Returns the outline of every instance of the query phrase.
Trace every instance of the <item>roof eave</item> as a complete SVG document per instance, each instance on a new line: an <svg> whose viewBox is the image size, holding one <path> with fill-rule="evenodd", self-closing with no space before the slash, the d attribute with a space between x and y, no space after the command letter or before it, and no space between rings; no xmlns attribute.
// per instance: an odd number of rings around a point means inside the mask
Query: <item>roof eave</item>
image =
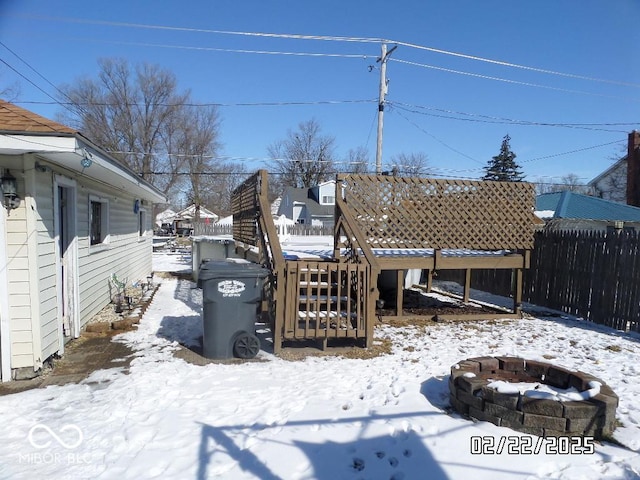
<svg viewBox="0 0 640 480"><path fill-rule="evenodd" d="M87 177L108 185L120 190L131 193L154 203L166 203L167 199L165 195L149 183L135 174L131 169L119 162L80 134L74 134L58 133L54 134L42 133L25 133L9 132L0 136L0 152L9 155L34 154L54 164L58 165L79 175ZM85 158L89 158L91 162L90 166L83 166L81 162ZM43 137L47 138L46 143L42 142Z"/></svg>
<svg viewBox="0 0 640 480"><path fill-rule="evenodd" d="M592 186L596 185L601 180L608 175L613 171L620 166L620 164L627 161L627 157L626 155L620 159L613 164L597 176L592 179L587 185Z"/></svg>

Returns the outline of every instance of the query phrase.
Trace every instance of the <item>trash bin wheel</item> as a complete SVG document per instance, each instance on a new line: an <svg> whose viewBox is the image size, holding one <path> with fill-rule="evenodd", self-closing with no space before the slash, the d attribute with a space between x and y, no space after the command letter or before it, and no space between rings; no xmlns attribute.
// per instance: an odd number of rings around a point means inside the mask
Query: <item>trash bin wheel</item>
<svg viewBox="0 0 640 480"><path fill-rule="evenodd" d="M246 359L254 358L260 350L260 340L254 335L249 333L243 332L236 337L233 346L233 352L236 357Z"/></svg>

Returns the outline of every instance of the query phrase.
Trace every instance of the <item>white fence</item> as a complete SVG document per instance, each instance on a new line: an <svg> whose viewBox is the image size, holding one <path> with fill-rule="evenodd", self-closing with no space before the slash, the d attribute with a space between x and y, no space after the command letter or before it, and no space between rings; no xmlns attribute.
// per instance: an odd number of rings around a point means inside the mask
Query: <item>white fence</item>
<svg viewBox="0 0 640 480"><path fill-rule="evenodd" d="M277 226L278 230L282 228L286 232L278 232L288 235L300 236L323 235L333 235L334 231L333 226L319 226L299 224L295 224L293 225L285 225ZM233 235L233 226L234 225L198 222L200 223L194 223L194 235L206 235L210 236L217 235Z"/></svg>

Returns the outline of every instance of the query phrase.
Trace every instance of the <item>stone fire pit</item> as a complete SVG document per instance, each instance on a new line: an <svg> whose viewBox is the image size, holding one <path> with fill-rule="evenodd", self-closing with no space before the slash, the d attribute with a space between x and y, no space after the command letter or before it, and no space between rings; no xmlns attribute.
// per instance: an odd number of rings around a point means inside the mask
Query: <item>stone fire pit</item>
<svg viewBox="0 0 640 480"><path fill-rule="evenodd" d="M479 357L465 360L451 367L451 375L449 383L451 405L459 413L481 421L486 421L521 432L541 436L589 436L599 439L611 435L615 427L615 413L619 398L603 381L587 373L569 370L552 364L515 357Z"/></svg>

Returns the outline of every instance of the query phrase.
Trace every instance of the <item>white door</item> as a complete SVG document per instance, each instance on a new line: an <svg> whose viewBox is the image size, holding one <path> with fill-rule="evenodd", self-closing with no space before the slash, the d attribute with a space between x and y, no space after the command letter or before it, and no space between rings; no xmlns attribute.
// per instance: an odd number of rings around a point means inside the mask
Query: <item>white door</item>
<svg viewBox="0 0 640 480"><path fill-rule="evenodd" d="M60 339L60 350L64 351L64 343L72 337L78 337L80 329L79 320L79 293L77 248L76 211L76 187L74 181L57 176L54 188L55 195L54 200L55 213L54 218L56 241L58 280L58 312Z"/></svg>

